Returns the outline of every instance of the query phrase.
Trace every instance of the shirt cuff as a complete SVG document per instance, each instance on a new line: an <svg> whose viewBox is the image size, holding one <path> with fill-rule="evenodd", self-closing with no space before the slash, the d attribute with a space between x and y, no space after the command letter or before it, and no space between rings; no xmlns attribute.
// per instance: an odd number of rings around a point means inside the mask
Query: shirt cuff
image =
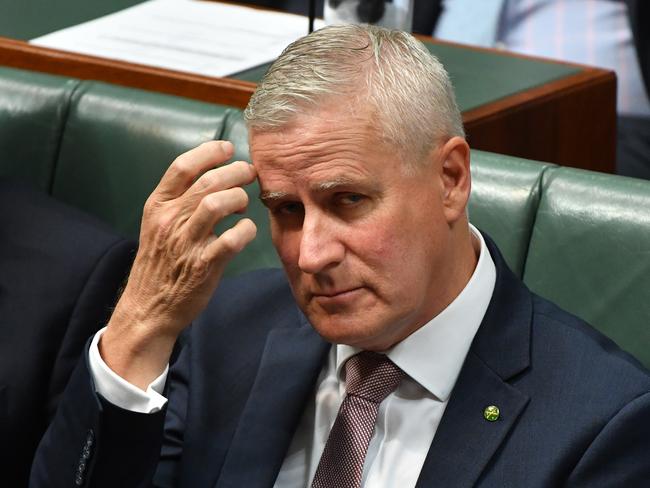
<svg viewBox="0 0 650 488"><path fill-rule="evenodd" d="M167 365L164 372L151 383L145 391L129 383L109 368L100 356L98 344L106 328L105 327L96 333L91 343L89 351L89 361L91 373L95 384L95 390L111 403L123 409L140 413L154 413L160 411L167 402L167 398L162 395L169 368Z"/></svg>

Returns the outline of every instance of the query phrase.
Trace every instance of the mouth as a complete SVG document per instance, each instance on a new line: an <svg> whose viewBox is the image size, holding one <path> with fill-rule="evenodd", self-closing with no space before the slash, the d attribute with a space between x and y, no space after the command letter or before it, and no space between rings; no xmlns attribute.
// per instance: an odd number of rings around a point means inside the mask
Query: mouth
<svg viewBox="0 0 650 488"><path fill-rule="evenodd" d="M344 306L352 303L359 298L360 298L364 291L364 287L356 287L337 290L313 292L312 294L312 299L322 305L335 306Z"/></svg>

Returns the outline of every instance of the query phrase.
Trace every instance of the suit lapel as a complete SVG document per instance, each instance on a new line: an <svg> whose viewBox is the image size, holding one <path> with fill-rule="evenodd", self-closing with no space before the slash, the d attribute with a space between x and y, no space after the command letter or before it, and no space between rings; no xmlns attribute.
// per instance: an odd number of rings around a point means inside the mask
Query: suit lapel
<svg viewBox="0 0 650 488"><path fill-rule="evenodd" d="M250 395L245 405L217 484L217 488L255 486L271 486L276 478L307 401L312 393L326 354L330 346L303 320L303 327L288 329L275 329L269 333L258 372Z"/></svg>
<svg viewBox="0 0 650 488"><path fill-rule="evenodd" d="M526 370L530 363L530 337L532 322L532 298L530 293L510 271L492 241L486 237L485 239L497 270L495 287L489 307L473 342L427 456L416 487L443 486L469 487L475 484L524 410L529 398L508 382ZM501 410L497 421L489 421L484 418L485 407L495 405Z"/></svg>
<svg viewBox="0 0 650 488"><path fill-rule="evenodd" d="M449 486L466 487L473 486L512 427L528 401L527 397L503 381L496 375L474 354L470 352L426 458L416 488L422 488L434 486ZM500 412L499 420L492 422L484 420L484 408L491 405L499 406Z"/></svg>

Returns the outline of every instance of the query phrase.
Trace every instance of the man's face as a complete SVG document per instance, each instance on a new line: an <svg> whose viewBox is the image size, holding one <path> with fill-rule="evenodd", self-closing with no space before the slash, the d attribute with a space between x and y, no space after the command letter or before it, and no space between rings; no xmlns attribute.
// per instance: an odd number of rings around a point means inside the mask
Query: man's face
<svg viewBox="0 0 650 488"><path fill-rule="evenodd" d="M385 350L400 341L429 320L453 299L446 285L455 271L449 212L444 211L445 185L440 163L434 154L421 170L406 172L397 152L381 142L369 118L351 115L335 107L329 106L309 114L298 116L290 126L278 132L252 132L251 153L260 181L263 202L269 209L273 242L283 263L298 304L320 335L330 342L348 344L370 350Z"/></svg>

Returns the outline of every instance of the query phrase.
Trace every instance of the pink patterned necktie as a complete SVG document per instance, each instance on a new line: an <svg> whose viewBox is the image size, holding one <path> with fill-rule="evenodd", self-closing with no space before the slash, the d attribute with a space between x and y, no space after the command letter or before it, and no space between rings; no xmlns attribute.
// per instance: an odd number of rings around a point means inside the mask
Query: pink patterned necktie
<svg viewBox="0 0 650 488"><path fill-rule="evenodd" d="M346 396L340 407L337 417L331 430L311 486L313 488L360 488L366 452L374 430L379 405L389 394L395 390L404 374L392 361L382 354L364 351L348 359L346 363Z"/></svg>

